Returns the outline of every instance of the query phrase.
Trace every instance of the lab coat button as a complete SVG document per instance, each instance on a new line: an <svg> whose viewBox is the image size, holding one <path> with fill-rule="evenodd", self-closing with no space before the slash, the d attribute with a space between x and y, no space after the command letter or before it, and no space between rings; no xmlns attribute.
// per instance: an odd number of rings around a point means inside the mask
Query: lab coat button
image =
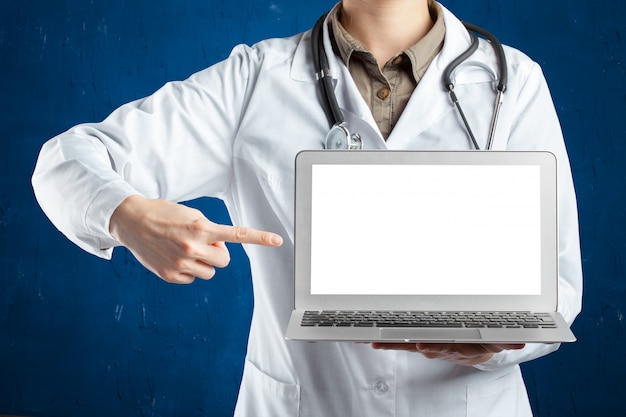
<svg viewBox="0 0 626 417"><path fill-rule="evenodd" d="M384 100L388 98L390 93L390 89L388 87L384 87L380 89L379 89L377 93L377 97L382 100Z"/></svg>
<svg viewBox="0 0 626 417"><path fill-rule="evenodd" d="M387 384L384 380L381 380L377 381L374 387L374 391L379 394L384 394L389 391L389 387Z"/></svg>

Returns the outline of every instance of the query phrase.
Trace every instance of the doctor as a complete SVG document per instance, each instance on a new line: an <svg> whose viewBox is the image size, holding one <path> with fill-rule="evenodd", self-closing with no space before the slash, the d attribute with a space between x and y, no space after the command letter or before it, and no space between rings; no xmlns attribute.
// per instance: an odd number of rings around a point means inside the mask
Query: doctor
<svg viewBox="0 0 626 417"><path fill-rule="evenodd" d="M518 364L547 354L558 348L554 345L499 346L495 345L374 345L347 343L301 343L283 339L293 299L293 221L294 157L301 149L322 149L329 124L325 108L321 104L312 56L310 31L287 39L270 39L252 47L238 46L226 60L191 76L186 81L169 83L149 97L122 106L101 123L79 125L45 143L32 180L41 207L60 230L85 251L109 259L115 246L126 245L151 272L172 283L191 283L196 278L209 279L230 261L224 242L242 242L250 259L254 287L255 305L242 384L236 411L237 416L307 417L362 416L531 416L530 406ZM472 149L467 132L441 81L444 68L470 46L470 37L461 22L442 6L428 0L345 0L331 11L325 23L323 43L337 100L351 131L360 133L365 149ZM546 83L538 65L517 50L505 48L508 71L508 86L491 148L505 150L550 150L559 162L560 310L571 323L581 309L582 283L575 195L563 138ZM497 60L490 44L482 40L471 62L455 73L455 91L464 103L465 113L480 146L487 144L494 101L493 74L497 74ZM236 227L214 224L199 212L176 203L204 196L220 197L225 203Z"/></svg>

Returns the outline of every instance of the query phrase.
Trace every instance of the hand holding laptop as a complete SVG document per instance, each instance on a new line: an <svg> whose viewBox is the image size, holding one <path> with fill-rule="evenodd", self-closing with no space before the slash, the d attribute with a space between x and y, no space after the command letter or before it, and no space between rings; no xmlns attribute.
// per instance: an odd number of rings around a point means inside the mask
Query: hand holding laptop
<svg viewBox="0 0 626 417"><path fill-rule="evenodd" d="M138 195L133 195L126 198L114 212L111 218L110 229L112 236L129 249L145 267L166 281L174 283L192 283L196 277L203 279L211 279L215 273L215 267L221 268L227 266L230 261L230 255L224 242L248 243L269 246L281 246L282 238L276 234L244 227L222 225L211 222L198 210L168 201L148 199Z"/></svg>
<svg viewBox="0 0 626 417"><path fill-rule="evenodd" d="M389 350L400 350L420 353L430 359L439 359L467 366L473 366L484 362L488 360L496 353L506 350L518 350L524 348L525 344L474 344L452 343L384 343L376 342L371 344L374 349Z"/></svg>

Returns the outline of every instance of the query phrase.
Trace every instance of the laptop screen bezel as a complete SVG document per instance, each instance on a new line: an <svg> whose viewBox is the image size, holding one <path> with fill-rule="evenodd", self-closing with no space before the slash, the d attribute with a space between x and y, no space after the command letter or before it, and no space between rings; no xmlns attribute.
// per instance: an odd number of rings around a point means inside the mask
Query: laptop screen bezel
<svg viewBox="0 0 626 417"><path fill-rule="evenodd" d="M401 151L390 150L326 151L301 151L296 158L295 221L294 296L295 309L318 310L419 310L444 311L555 311L557 306L558 264L557 190L556 159L552 153L545 151ZM475 165L530 165L540 167L541 255L541 295L349 295L311 294L311 222L312 166L320 164L362 165L370 164ZM350 179L337 179L349 185Z"/></svg>

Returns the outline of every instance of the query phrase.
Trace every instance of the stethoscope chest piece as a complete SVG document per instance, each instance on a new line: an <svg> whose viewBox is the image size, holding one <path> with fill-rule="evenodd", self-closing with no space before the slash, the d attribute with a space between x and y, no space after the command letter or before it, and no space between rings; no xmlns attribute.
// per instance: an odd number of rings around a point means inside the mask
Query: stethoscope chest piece
<svg viewBox="0 0 626 417"><path fill-rule="evenodd" d="M361 137L358 133L351 134L346 126L345 122L334 124L326 135L325 145L325 149L334 150L358 150L362 149L363 145Z"/></svg>

